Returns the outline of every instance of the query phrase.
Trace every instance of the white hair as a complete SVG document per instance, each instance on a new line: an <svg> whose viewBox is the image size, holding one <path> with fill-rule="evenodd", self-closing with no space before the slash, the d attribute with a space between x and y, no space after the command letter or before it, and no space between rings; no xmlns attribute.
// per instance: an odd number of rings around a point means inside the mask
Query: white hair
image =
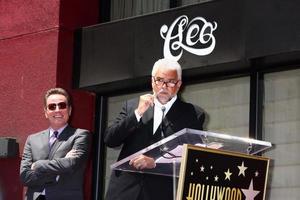
<svg viewBox="0 0 300 200"><path fill-rule="evenodd" d="M182 76L182 70L180 65L177 61L165 58L161 59L160 59L154 63L152 70L152 76L155 76L156 72L157 74L158 69L162 69L163 67L163 69L176 70L177 72L178 80L181 80Z"/></svg>

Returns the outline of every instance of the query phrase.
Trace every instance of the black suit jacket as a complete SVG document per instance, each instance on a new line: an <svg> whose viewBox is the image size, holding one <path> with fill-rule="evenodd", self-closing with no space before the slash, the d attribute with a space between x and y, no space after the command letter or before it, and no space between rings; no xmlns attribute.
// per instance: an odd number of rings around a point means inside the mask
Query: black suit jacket
<svg viewBox="0 0 300 200"><path fill-rule="evenodd" d="M138 106L139 99L131 99L133 100L126 101L120 113L113 124L105 131L105 143L110 147L115 147L123 145L119 156L118 160L122 159L156 142L158 138L153 135L153 116L154 112L153 107L150 107L144 114L140 121L137 121L134 111ZM172 191L172 178L154 175L119 172L117 171L113 171L106 197L106 200L126 200L147 199L151 200L164 199L172 199L173 192ZM205 117L204 111L200 108L189 103L183 102L178 97L166 115L164 121L164 133L166 137L179 131L184 128L189 128L202 130Z"/></svg>

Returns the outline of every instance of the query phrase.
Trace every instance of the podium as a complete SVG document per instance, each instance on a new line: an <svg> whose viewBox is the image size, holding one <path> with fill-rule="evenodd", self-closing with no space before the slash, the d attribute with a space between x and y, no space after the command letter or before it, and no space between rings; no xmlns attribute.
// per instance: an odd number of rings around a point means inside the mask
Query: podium
<svg viewBox="0 0 300 200"><path fill-rule="evenodd" d="M164 176L169 176L173 177L174 200L177 192L177 199L185 199L189 200L198 199L212 199L213 194L215 199L251 199L248 196L261 195L254 200L264 199L269 163L269 159L260 157L255 155L272 147L272 144L269 142L246 138L211 132L184 128L180 131L149 146L111 165L111 170L118 170L130 172L154 174ZM130 160L142 154L154 158L157 167L151 169L138 170L128 164ZM253 179L257 180L260 176L259 190L256 189L257 184ZM176 182L179 177L178 188L177 190Z"/></svg>

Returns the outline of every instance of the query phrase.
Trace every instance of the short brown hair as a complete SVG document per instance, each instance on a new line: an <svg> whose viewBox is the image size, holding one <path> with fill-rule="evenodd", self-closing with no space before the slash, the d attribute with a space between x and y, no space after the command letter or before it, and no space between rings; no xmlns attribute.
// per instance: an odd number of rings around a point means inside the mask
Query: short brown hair
<svg viewBox="0 0 300 200"><path fill-rule="evenodd" d="M67 100L67 105L70 106L71 106L71 98L67 91L65 89L61 88L53 88L49 89L45 94L44 99L44 107L47 107L47 100L49 96L55 94L59 94L65 96Z"/></svg>

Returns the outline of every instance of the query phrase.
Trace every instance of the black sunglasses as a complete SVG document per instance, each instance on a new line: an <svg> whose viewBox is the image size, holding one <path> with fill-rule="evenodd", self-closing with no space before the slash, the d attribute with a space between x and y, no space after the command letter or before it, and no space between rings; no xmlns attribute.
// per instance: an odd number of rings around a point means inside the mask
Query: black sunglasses
<svg viewBox="0 0 300 200"><path fill-rule="evenodd" d="M48 110L54 111L54 109L55 111L57 107L60 109L66 109L67 105L67 103L65 102L60 102L56 104L55 103L51 103L47 105Z"/></svg>

